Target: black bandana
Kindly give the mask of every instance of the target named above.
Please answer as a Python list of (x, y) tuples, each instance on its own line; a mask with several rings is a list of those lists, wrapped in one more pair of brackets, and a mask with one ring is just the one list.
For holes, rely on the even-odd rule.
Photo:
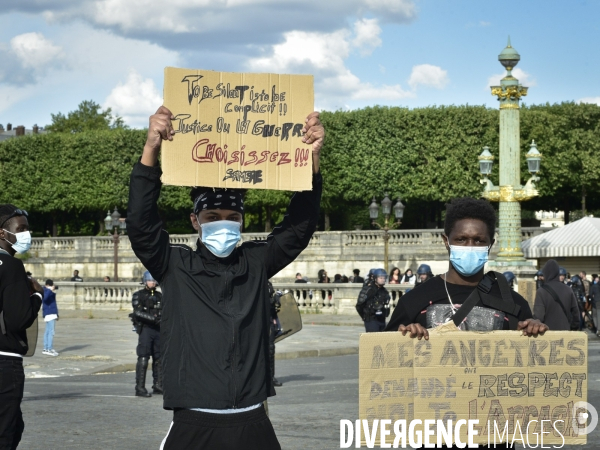
[(194, 201), (194, 213), (197, 214), (204, 210), (223, 209), (236, 211), (243, 214), (244, 210), (244, 202), (242, 193), (232, 191), (230, 190), (218, 189), (214, 191), (211, 191), (200, 194)]

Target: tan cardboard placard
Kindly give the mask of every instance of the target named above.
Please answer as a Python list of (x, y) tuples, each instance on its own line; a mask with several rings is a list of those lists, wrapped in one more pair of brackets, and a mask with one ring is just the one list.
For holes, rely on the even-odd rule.
[(306, 75), (288, 75), (220, 72), (166, 67), (165, 71), (164, 92), (164, 105), (176, 116), (173, 125), (176, 133), (172, 141), (164, 141), (162, 152), (163, 183), (172, 185), (284, 190), (299, 191), (312, 189), (312, 147), (302, 142), (302, 130), (306, 118), (314, 109), (313, 77)]
[[(488, 420), (490, 424), (490, 436), (493, 441), (495, 421), (500, 434), (504, 434), (503, 441), (529, 436), (532, 445), (540, 435), (542, 418), (556, 422), (556, 429), (546, 421), (544, 425), (544, 444), (563, 444), (562, 433), (565, 444), (586, 444), (586, 435), (579, 435), (579, 427), (572, 421), (582, 411), (576, 403), (587, 401), (588, 373), (587, 335), (582, 332), (547, 332), (534, 338), (527, 337), (516, 331), (475, 332), (430, 330), (430, 340), (418, 340), (394, 332), (361, 334), (359, 350), (359, 418), (371, 421), (375, 419), (404, 420), (422, 419), (444, 420), (479, 419), (478, 434), (474, 443), (488, 444)], [(461, 441), (467, 443), (467, 427), (461, 427)], [(386, 440), (393, 443), (394, 433)], [(496, 433), (497, 444), (502, 441)], [(531, 422), (528, 434), (526, 425)], [(436, 442), (435, 435), (430, 441)]]

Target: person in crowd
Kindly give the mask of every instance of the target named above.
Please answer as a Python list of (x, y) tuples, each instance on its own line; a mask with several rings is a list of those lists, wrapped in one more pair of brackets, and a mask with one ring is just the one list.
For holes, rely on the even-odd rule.
[(514, 290), (514, 284), (517, 282), (515, 274), (511, 271), (507, 271), (503, 273), (503, 274), (507, 281), (510, 287), (510, 288)]
[[(294, 283), (301, 283), (305, 284), (309, 281), (307, 279), (305, 280), (300, 272), (298, 272), (297, 274), (296, 272), (296, 277)], [(306, 291), (302, 291), (302, 296), (305, 301), (308, 293)], [(296, 291), (296, 298), (299, 298), (300, 294), (300, 290)]]
[(60, 354), (53, 348), (53, 343), (55, 332), (55, 325), (59, 318), (55, 292), (56, 290), (53, 280), (47, 279), (45, 283), (42, 303), (43, 317), (45, 324), (45, 330), (43, 344), (43, 349), (42, 354), (55, 357)]
[[(317, 283), (331, 283), (331, 279), (327, 276), (327, 272), (324, 269), (320, 269), (318, 273), (318, 279)], [(322, 290), (321, 293), (322, 299), (326, 299), (326, 294), (328, 299), (331, 299), (332, 295), (332, 291), (328, 291)]]
[(412, 269), (408, 268), (402, 278), (401, 283), (402, 284), (406, 284), (415, 285), (416, 280), (417, 278), (415, 274), (414, 276)]
[[(413, 338), (429, 340), (429, 329), (452, 320), (460, 329), (476, 331), (511, 330), (520, 330), (526, 335), (535, 336), (549, 329), (546, 325), (533, 318), (527, 301), (515, 291), (511, 290), (502, 274), (495, 272), (484, 273), (484, 267), (494, 240), (496, 217), (495, 210), (488, 201), (469, 198), (459, 198), (446, 205), (443, 241), (449, 256), (448, 268), (446, 272), (418, 285), (400, 299), (385, 330), (391, 332), (400, 332)], [(505, 444), (499, 444), (495, 448), (512, 448)], [(457, 383), (461, 382), (459, 376)]]
[(318, 273), (318, 283), (331, 283), (330, 279), (327, 275), (327, 273), (324, 269), (320, 269)]
[(346, 275), (342, 275), (341, 279), (341, 283), (349, 283), (349, 279)]
[(104, 276), (104, 280), (102, 281), (106, 282), (110, 282), (111, 281), (109, 276)]
[(356, 268), (353, 271), (354, 276), (353, 277), (352, 282), (355, 283), (363, 283), (364, 285), (364, 278), (360, 276), (360, 270)]
[(570, 280), (569, 284), (578, 302), (580, 312), (579, 316), (580, 320), (580, 331), (590, 327), (595, 334), (597, 331), (593, 325), (593, 321), (591, 309), (591, 305), (588, 301), (583, 283), (579, 275), (574, 275)]
[[(391, 270), (388, 282), (390, 284), (400, 284), (400, 283), (402, 279), (402, 275), (400, 269), (396, 267), (395, 267)], [(396, 298), (398, 298), (402, 295), (402, 291), (391, 290), (391, 294), (393, 302), (396, 302)]]
[(145, 271), (142, 278), (144, 289), (134, 292), (132, 299), (133, 313), (129, 315), (139, 336), (136, 351), (137, 356), (135, 396), (152, 397), (145, 387), (146, 375), (150, 358), (152, 356), (153, 394), (163, 394), (162, 383), (160, 341), (160, 333), (163, 305), (162, 293), (156, 290), (157, 283), (149, 271)]
[(24, 422), (21, 407), (23, 397), (25, 377), (23, 366), (23, 356), (28, 353), (30, 345), (35, 348), (35, 342), (28, 342), (27, 330), (36, 321), (44, 293), (43, 289), (35, 279), (27, 275), (22, 261), (14, 257), (16, 253), (26, 253), (31, 247), (31, 236), (29, 230), (28, 213), (10, 204), (1, 204), (0, 209), (0, 374), (0, 449), (17, 449), (24, 430)]
[(565, 268), (559, 267), (559, 282), (566, 284), (568, 284), (570, 277), (568, 277), (568, 274)]
[(536, 289), (539, 289), (544, 283), (544, 275), (542, 270), (538, 270), (535, 277), (536, 285)]
[(598, 315), (598, 303), (600, 303), (600, 277), (596, 274), (592, 274), (592, 283), (590, 287), (590, 301), (592, 305), (592, 309), (593, 315), (594, 325), (597, 331), (597, 336), (600, 331), (600, 319)]
[(388, 282), (390, 284), (400, 284), (400, 283), (402, 279), (402, 275), (400, 269), (396, 267), (395, 267), (391, 270)]
[(389, 309), (390, 295), (384, 286), (387, 280), (387, 274), (384, 269), (377, 269), (374, 273), (374, 282), (364, 286), (359, 294), (356, 305), (356, 309), (364, 322), (366, 332), (381, 332), (385, 327), (386, 318), (389, 316), (390, 308)]
[[(494, 209), (488, 201), (469, 198), (459, 198), (446, 205), (443, 241), (449, 255), (448, 271), (441, 275), (435, 276), (425, 283), (418, 285), (399, 300), (385, 331), (398, 331), (413, 338), (418, 337), (428, 339), (429, 334), (427, 330), (451, 320), (457, 321), (461, 329), (477, 331), (490, 331), (498, 329), (522, 330), (526, 335), (535, 335), (546, 331), (549, 327), (533, 317), (527, 301), (520, 295), (509, 288), (505, 278), (496, 272), (484, 273), (484, 268), (494, 241), (496, 214)], [(484, 291), (477, 286), (485, 287)]]
[(546, 324), (552, 330), (578, 330), (580, 326), (580, 314), (576, 297), (573, 290), (560, 281), (560, 268), (555, 260), (551, 259), (546, 262), (542, 270), (544, 282), (537, 291), (534, 303), (534, 317)]
[(79, 272), (78, 270), (74, 270), (73, 273), (73, 277), (69, 280), (72, 282), (83, 282), (83, 279), (79, 276)]
[(342, 281), (342, 275), (340, 274), (335, 274), (334, 277), (334, 283), (341, 283)]
[(269, 309), (268, 280), (292, 262), (307, 246), (318, 224), (322, 186), (320, 170), (320, 153), (325, 133), (317, 112), (309, 114), (304, 125), (302, 141), (312, 149), (312, 190), (294, 193), (282, 222), (274, 228), (266, 241), (247, 241), (238, 246), (244, 217), (244, 190), (195, 187), (189, 194), (194, 204), (190, 219), (199, 239), (196, 251), (185, 245), (171, 245), (159, 215), (158, 204), (161, 188), (161, 171), (157, 164), (162, 141), (177, 139), (172, 123), (174, 116), (164, 105), (151, 118), (143, 154), (131, 173), (127, 219), (127, 229), (132, 248), (142, 263), (161, 285), (164, 299), (161, 327), (164, 408), (174, 410), (173, 422), (161, 446), (162, 450), (174, 450), (198, 448), (213, 449), (280, 450), (280, 445), (263, 405), (268, 396), (274, 395), (269, 358)]
[(581, 272), (580, 270), (579, 276), (581, 280), (584, 291), (585, 296), (587, 301), (589, 299), (590, 289), (590, 282), (587, 278), (587, 276), (586, 272), (582, 270)]
[(370, 269), (365, 280), (362, 286), (371, 285), (374, 283), (375, 273), (378, 269), (374, 268), (371, 269)]
[(418, 267), (417, 271), (417, 275), (418, 277), (416, 281), (415, 285), (422, 284), (431, 279), (434, 277), (432, 273), (431, 268), (428, 264), (422, 264)]

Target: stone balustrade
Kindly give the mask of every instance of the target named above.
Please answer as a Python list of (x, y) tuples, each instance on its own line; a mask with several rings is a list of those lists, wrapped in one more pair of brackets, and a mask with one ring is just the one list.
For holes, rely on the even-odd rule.
[[(140, 283), (132, 282), (55, 282), (59, 288), (56, 293), (59, 310), (130, 310), (132, 294), (143, 287)], [(316, 284), (308, 283), (273, 283), (274, 288), (285, 293), (291, 292), (295, 299), (301, 312), (306, 313), (339, 314), (356, 314), (355, 306), (362, 284), (346, 283)], [(403, 293), (413, 286), (407, 285), (385, 285), (392, 296), (391, 309), (395, 307), (399, 298), (398, 291)]]
[[(384, 232), (379, 230), (371, 231), (344, 231), (318, 232), (314, 234), (308, 246), (295, 261), (276, 275), (275, 280), (282, 282), (293, 280), (297, 272), (307, 275), (311, 281), (315, 280), (318, 271), (323, 268), (327, 270), (331, 280), (336, 273), (351, 275), (354, 268), (359, 268), (364, 275), (371, 267), (383, 267), (384, 243)], [(107, 275), (113, 277), (113, 254), (114, 250), (112, 236), (84, 237), (34, 238), (29, 256), (24, 262), (27, 267), (36, 277), (43, 279), (66, 280), (70, 278), (73, 270), (77, 269), (86, 282), (100, 280)], [(443, 229), (427, 229), (425, 230), (390, 230), (389, 249), (390, 259), (388, 265), (398, 267), (403, 271), (410, 267), (414, 270), (423, 262), (431, 266), (434, 273), (441, 273), (447, 268), (447, 254), (442, 239)], [(131, 281), (140, 279), (145, 270), (133, 252), (127, 235), (121, 235), (119, 243), (119, 279)], [(171, 244), (191, 246), (195, 248), (198, 235), (170, 235)], [(550, 230), (548, 228), (522, 228), (523, 240)], [(242, 237), (243, 241), (256, 240), (266, 240), (268, 233), (244, 233)], [(497, 251), (496, 246), (492, 248), (492, 259)]]

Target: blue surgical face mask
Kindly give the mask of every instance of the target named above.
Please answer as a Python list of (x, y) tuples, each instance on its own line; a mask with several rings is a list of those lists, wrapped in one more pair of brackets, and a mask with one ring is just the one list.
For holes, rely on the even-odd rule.
[(472, 276), (479, 272), (485, 265), (488, 260), (488, 255), (489, 247), (473, 246), (458, 246), (450, 245), (450, 261), (457, 272), (462, 275), (467, 277)]
[[(30, 249), (32, 241), (31, 235), (29, 231), (26, 231), (18, 233), (13, 233), (4, 229), (2, 230), (6, 232), (12, 234), (16, 237), (16, 242), (11, 244), (12, 248), (18, 253), (21, 254), (26, 252)], [(11, 242), (7, 240), (7, 242)]]
[(241, 237), (241, 223), (234, 221), (222, 220), (200, 224), (202, 233), (201, 240), (210, 252), (216, 256), (223, 258), (229, 256), (233, 251)]

